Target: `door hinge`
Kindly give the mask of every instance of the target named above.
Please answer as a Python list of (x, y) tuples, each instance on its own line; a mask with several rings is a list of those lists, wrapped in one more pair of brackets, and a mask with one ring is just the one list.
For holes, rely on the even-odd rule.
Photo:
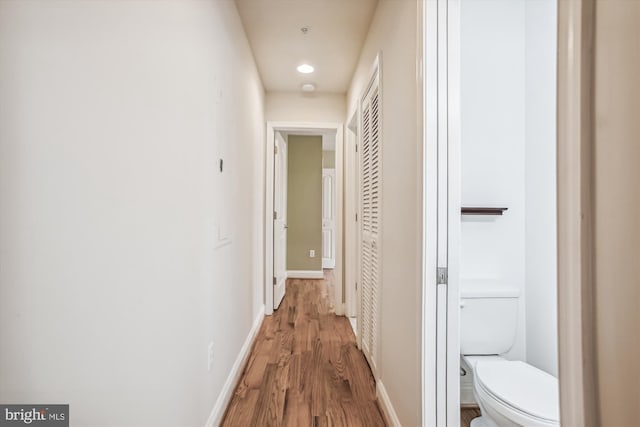
[(358, 146), (356, 143), (355, 147), (355, 151), (358, 152)]
[(278, 154), (278, 147), (274, 145), (274, 154)]
[(273, 285), (275, 286), (277, 284), (277, 280), (275, 276), (273, 278)]
[(276, 220), (277, 220), (277, 211), (274, 211), (273, 214), (273, 219)]
[(358, 215), (356, 212), (355, 216), (355, 220), (357, 223), (358, 219)]
[(437, 285), (445, 284), (445, 286), (448, 282), (448, 268), (446, 267), (438, 267), (437, 270)]
[(357, 283), (356, 281), (355, 286), (356, 292), (358, 289), (358, 281)]

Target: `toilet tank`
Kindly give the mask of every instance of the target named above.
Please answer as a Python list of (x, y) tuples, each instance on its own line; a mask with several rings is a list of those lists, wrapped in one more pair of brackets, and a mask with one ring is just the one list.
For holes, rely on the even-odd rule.
[(510, 350), (515, 341), (517, 327), (519, 290), (514, 288), (496, 289), (485, 288), (465, 291), (461, 291), (460, 308), (460, 329), (461, 333), (460, 352), (464, 355), (488, 355), (503, 354)]

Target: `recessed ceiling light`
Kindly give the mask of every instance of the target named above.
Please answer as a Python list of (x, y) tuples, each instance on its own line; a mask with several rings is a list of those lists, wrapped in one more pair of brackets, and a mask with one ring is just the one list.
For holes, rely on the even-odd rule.
[(312, 83), (304, 83), (301, 88), (303, 92), (311, 92), (315, 91), (315, 85)]
[(302, 64), (297, 67), (297, 71), (301, 73), (306, 74), (313, 73), (314, 71), (314, 67), (308, 64)]

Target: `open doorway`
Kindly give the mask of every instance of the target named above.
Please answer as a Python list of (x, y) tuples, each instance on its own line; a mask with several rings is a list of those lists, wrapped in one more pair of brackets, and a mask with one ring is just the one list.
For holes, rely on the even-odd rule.
[(526, 383), (530, 390), (524, 399), (510, 391), (501, 391), (500, 400), (520, 410), (503, 409), (499, 416), (517, 423), (516, 419), (526, 419), (532, 424), (558, 425), (559, 419), (558, 382), (556, 148), (556, 112), (557, 0), (523, 1), (498, 0), (480, 4), (472, 0), (460, 0), (460, 155), (460, 186), (462, 209), (459, 252), (460, 304), (460, 352), (461, 362), (460, 395), (462, 427), (469, 427), (468, 419), (474, 417), (473, 425), (496, 423), (498, 403), (488, 394), (497, 392), (497, 382)]
[[(475, 2), (471, 0), (441, 0), (428, 4), (425, 49), (434, 53), (425, 58), (425, 125), (425, 232), (424, 344), (425, 424), (438, 426), (529, 425), (559, 425), (557, 323), (557, 299), (556, 112), (557, 4), (556, 0)], [(514, 392), (526, 383), (530, 393), (525, 398)]]
[(342, 267), (342, 123), (295, 123), (267, 122), (267, 135), (265, 214), (265, 312), (272, 315), (286, 294), (286, 278), (322, 279), (325, 268), (331, 269), (335, 285), (333, 302), (336, 314), (344, 314)]

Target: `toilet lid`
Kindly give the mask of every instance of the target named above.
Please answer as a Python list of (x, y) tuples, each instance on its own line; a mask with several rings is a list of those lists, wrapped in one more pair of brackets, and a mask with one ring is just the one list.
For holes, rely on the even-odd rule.
[(476, 368), (476, 377), (484, 389), (499, 400), (514, 408), (531, 416), (555, 422), (559, 421), (559, 405), (558, 382), (556, 378), (551, 375), (521, 361), (494, 362), (478, 362)]

